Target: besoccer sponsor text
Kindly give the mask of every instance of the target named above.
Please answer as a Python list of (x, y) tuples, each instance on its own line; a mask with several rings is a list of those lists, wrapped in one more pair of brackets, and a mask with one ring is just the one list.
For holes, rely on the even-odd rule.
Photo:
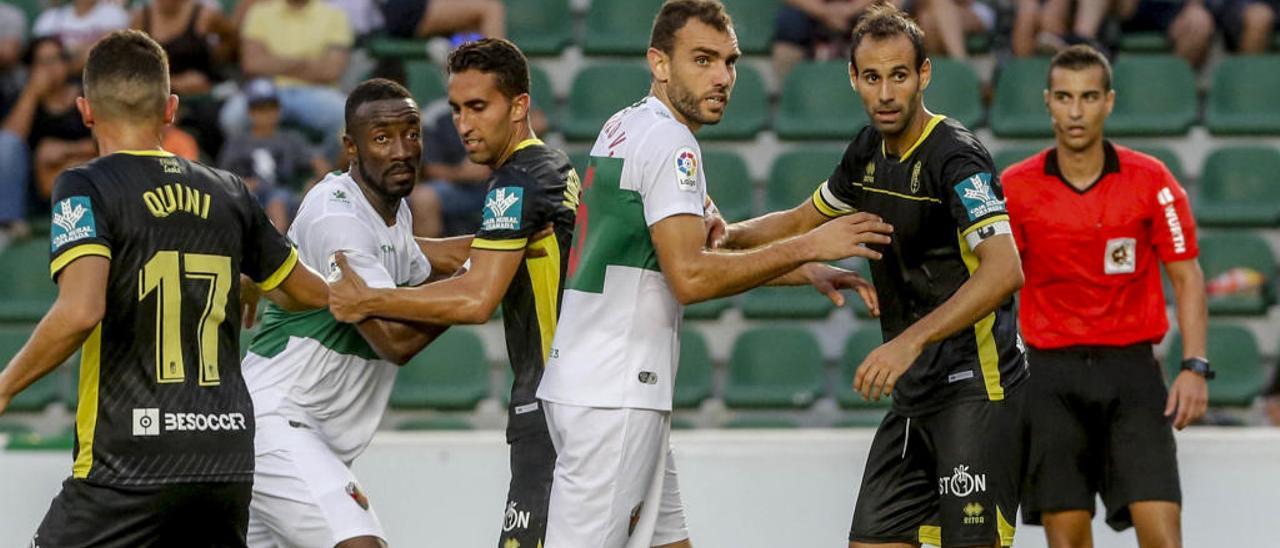
[(240, 431), (247, 430), (247, 422), (244, 415), (238, 412), (228, 413), (160, 413), (159, 408), (134, 408), (132, 430), (133, 436), (158, 436), (165, 432), (199, 432)]

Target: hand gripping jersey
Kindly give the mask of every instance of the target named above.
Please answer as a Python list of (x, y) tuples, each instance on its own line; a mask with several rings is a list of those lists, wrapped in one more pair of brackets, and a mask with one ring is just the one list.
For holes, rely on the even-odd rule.
[(238, 295), (241, 272), (270, 290), (283, 281), (296, 265), (297, 253), (285, 238), (276, 232), (251, 194), (236, 176), (159, 151), (117, 152), (63, 172), (54, 186), (51, 237), (51, 271), (54, 278), (75, 259), (92, 255), (110, 258), (104, 318), (82, 346), (73, 476), (106, 485), (149, 485), (185, 482), (251, 482), (254, 469), (252, 405), (241, 374), (238, 350), (240, 311)]
[[(899, 158), (887, 155), (880, 133), (868, 125), (855, 137), (831, 176), (813, 195), (813, 203), (824, 215), (835, 216), (862, 210), (878, 215), (894, 227), (891, 244), (871, 246), (884, 255), (881, 260), (869, 262), (881, 309), (881, 325), (886, 342), (948, 300), (979, 266), (973, 250), (986, 238), (1010, 232), (1002, 191), (988, 152), (966, 128), (944, 116), (934, 115), (915, 144)], [(929, 345), (894, 387), (894, 408), (905, 415), (923, 414), (957, 401), (976, 399), (1003, 400), (1005, 390), (1026, 377), (1012, 296), (991, 313), (943, 341)]]
[(648, 227), (668, 217), (683, 214), (701, 216), (706, 192), (700, 150), (692, 133), (656, 98), (648, 97), (609, 118), (593, 147), (577, 214), (576, 236), (569, 260), (569, 274), (560, 321), (538, 397), (551, 402), (592, 407), (626, 407), (670, 411), (679, 351), (678, 335), (683, 311), (660, 270)]
[[(270, 303), (244, 362), (245, 377), (253, 398), (255, 414), (260, 418), (276, 416), (318, 431), (337, 455), (349, 463), (369, 444), (386, 409), (398, 367), (380, 358), (353, 325), (337, 322), (327, 309), (289, 313)], [(302, 262), (317, 267), (325, 277), (337, 267), (330, 261), (335, 251), (343, 251), (351, 267), (372, 287), (418, 286), (430, 275), (430, 265), (412, 236), (412, 219), (407, 204), (401, 202), (394, 226), (387, 226), (348, 173), (329, 175), (307, 194), (290, 229), (290, 237), (298, 243)], [(259, 440), (258, 453), (271, 449), (271, 440)]]

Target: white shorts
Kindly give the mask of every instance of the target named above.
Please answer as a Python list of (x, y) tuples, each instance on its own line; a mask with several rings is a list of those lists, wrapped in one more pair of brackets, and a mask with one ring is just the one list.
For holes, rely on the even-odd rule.
[(549, 504), (545, 548), (646, 548), (687, 540), (688, 533), (675, 465), (669, 443), (670, 413), (643, 409), (585, 407), (544, 402), (545, 415), (557, 456)]
[(292, 427), (283, 420), (274, 417), (258, 421), (255, 444), (257, 454), (247, 540), (249, 548), (296, 548), (331, 547), (350, 538), (370, 536), (385, 540), (385, 533), (365, 494), (347, 465), (332, 452), (318, 433), (308, 427)]

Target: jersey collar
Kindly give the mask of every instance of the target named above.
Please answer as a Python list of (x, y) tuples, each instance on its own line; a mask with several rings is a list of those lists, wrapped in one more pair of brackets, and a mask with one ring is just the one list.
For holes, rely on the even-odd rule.
[(1079, 194), (1083, 194), (1094, 188), (1107, 175), (1120, 172), (1120, 162), (1116, 151), (1112, 143), (1108, 140), (1104, 140), (1103, 144), (1104, 154), (1104, 164), (1102, 170), (1096, 179), (1083, 189), (1078, 188), (1065, 179), (1061, 172), (1056, 147), (1052, 148), (1047, 152), (1044, 164), (1044, 175), (1055, 178), (1072, 190)]
[[(905, 162), (913, 153), (931, 134), (934, 129), (947, 116), (939, 114), (934, 114), (927, 123), (921, 134), (917, 139), (898, 160), (900, 162)], [(882, 137), (881, 143), (882, 155), (886, 158), (890, 158), (885, 142)]]
[(544, 145), (545, 143), (537, 137), (531, 137), (520, 142), (516, 146), (512, 152), (513, 154), (523, 149), (531, 146), (540, 145)]
[(154, 150), (120, 150), (115, 152), (117, 153), (135, 156), (154, 157), (172, 157), (176, 154), (164, 150), (156, 149)]

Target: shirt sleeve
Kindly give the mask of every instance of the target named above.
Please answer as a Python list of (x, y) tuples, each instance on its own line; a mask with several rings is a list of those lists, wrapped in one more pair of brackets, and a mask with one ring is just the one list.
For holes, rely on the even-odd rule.
[(1016, 243), (1017, 249), (1020, 254), (1025, 251), (1025, 245), (1026, 237), (1024, 233), (1024, 228), (1021, 222), (1021, 214), (1019, 211), (1021, 204), (1017, 198), (1018, 193), (1011, 190), (1017, 183), (1008, 177), (1010, 171), (1006, 170), (1001, 173), (999, 178), (1006, 192), (1006, 207), (1009, 217), (1009, 224)]
[(670, 216), (688, 214), (702, 217), (704, 210), (706, 191), (705, 175), (700, 150), (692, 134), (682, 128), (659, 127), (651, 131), (642, 144), (634, 148), (644, 154), (640, 163), (639, 186), (646, 222), (649, 227)]
[(998, 234), (1012, 234), (1003, 189), (995, 172), (993, 162), (983, 150), (965, 150), (951, 156), (944, 164), (940, 181), (945, 186), (940, 193), (952, 216), (961, 235), (971, 250), (987, 239)]
[(41, 37), (55, 34), (57, 30), (56, 27), (59, 7), (53, 8), (49, 8), (42, 12), (37, 18), (32, 29), (32, 37)]
[(292, 243), (272, 225), (262, 208), (250, 192), (244, 188), (243, 182), (237, 178), (237, 182), (242, 188), (241, 204), (248, 219), (244, 236), (243, 248), (244, 254), (241, 264), (241, 271), (259, 284), (263, 291), (271, 291), (280, 285), (289, 275), (298, 262), (298, 252)]
[(1161, 184), (1153, 185), (1150, 198), (1153, 234), (1152, 240), (1161, 261), (1166, 263), (1190, 259), (1198, 257), (1197, 230), (1187, 194), (1168, 169), (1162, 165), (1160, 171)]
[(55, 280), (62, 269), (78, 258), (93, 255), (110, 259), (112, 255), (111, 234), (106, 202), (88, 178), (73, 170), (67, 170), (56, 178), (52, 198), (52, 211), (50, 237), (50, 274)]
[(856, 183), (865, 170), (865, 161), (861, 160), (859, 152), (864, 135), (860, 133), (848, 146), (830, 177), (818, 186), (812, 196), (812, 203), (824, 215), (832, 218), (856, 212), (858, 207), (858, 187)]
[(472, 248), (494, 250), (510, 250), (523, 249), (528, 243), (528, 239), (549, 221), (547, 189), (528, 173), (514, 168), (505, 168), (496, 172), (484, 201), (481, 226), (472, 243)]
[(242, 38), (263, 41), (270, 32), (270, 22), (262, 14), (267, 5), (263, 3), (257, 3), (249, 7), (244, 17), (243, 25)]
[(326, 262), (322, 274), (327, 277), (333, 274), (337, 267), (333, 257), (336, 252), (342, 251), (348, 262), (348, 266), (358, 274), (370, 288), (392, 288), (397, 287), (394, 278), (386, 269), (380, 258), (382, 253), (378, 241), (365, 225), (355, 216), (343, 214), (333, 214), (317, 219), (305, 235), (306, 255), (310, 257), (324, 257)]

